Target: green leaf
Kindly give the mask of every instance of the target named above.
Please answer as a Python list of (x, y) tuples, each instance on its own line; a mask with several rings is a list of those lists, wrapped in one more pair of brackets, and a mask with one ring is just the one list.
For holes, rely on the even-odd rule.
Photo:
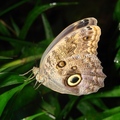
[(19, 38), (24, 40), (28, 32), (28, 31), (30, 28), (32, 24), (39, 15), (46, 10), (56, 6), (52, 5), (48, 4), (48, 5), (37, 6), (32, 10), (30, 12), (27, 17), (24, 25), (20, 33)]
[(73, 96), (68, 102), (66, 105), (57, 117), (56, 120), (61, 120), (62, 118), (66, 119), (67, 116), (71, 110), (72, 110), (73, 106), (78, 98), (79, 97), (75, 97)]
[(116, 114), (112, 115), (109, 117), (102, 120), (119, 120), (120, 118), (120, 113), (118, 113)]
[(119, 49), (120, 47), (120, 35), (119, 35), (115, 42), (115, 49)]
[(81, 102), (77, 105), (77, 109), (84, 115), (86, 115), (93, 114), (91, 115), (97, 114), (97, 113), (96, 109), (91, 105), (93, 104), (91, 104), (87, 101), (81, 101), (83, 102), (79, 101)]
[(46, 40), (47, 38), (49, 40), (54, 38), (52, 30), (50, 25), (45, 15), (45, 14), (40, 15), (42, 16), (42, 18), (44, 26), (46, 36)]
[(114, 14), (114, 18), (118, 20), (119, 22), (120, 20), (120, 0), (118, 0), (115, 8)]
[(9, 63), (4, 64), (6, 65), (1, 66), (0, 71), (1, 72), (5, 71), (5, 70), (9, 71), (14, 69), (19, 66), (24, 64), (35, 60), (36, 59), (40, 59), (41, 55), (41, 54), (33, 56), (32, 56), (25, 58), (13, 61)]
[(50, 117), (50, 115), (45, 113), (46, 112), (40, 112), (40, 113), (33, 115), (23, 119), (21, 120), (34, 120), (35, 118), (39, 120), (55, 120), (53, 116), (53, 119), (51, 115)]
[(54, 115), (57, 116), (58, 116), (61, 111), (61, 107), (60, 106), (58, 98), (57, 100), (58, 96), (50, 95), (49, 98), (50, 104), (55, 108)]
[(35, 114), (31, 116), (21, 119), (23, 120), (32, 120), (42, 115), (47, 114), (45, 112), (41, 112), (36, 114)]
[(120, 68), (120, 50), (119, 50), (116, 55), (114, 60), (115, 66), (117, 70)]
[(106, 105), (104, 103), (100, 98), (92, 98), (94, 99), (90, 99), (90, 102), (94, 105), (101, 109), (102, 110), (107, 110), (108, 109)]
[(17, 38), (15, 39), (16, 38), (12, 38), (4, 36), (0, 36), (0, 39), (4, 41), (8, 41), (10, 44), (10, 42), (18, 44), (22, 46), (23, 45), (33, 46), (33, 43), (32, 42), (24, 41), (21, 40)]
[(7, 73), (9, 74), (4, 74), (8, 76), (4, 79), (6, 80), (3, 80), (0, 84), (0, 88), (12, 85), (23, 83), (26, 78), (23, 76), (16, 75), (12, 73)]
[(45, 11), (49, 9), (57, 6), (65, 5), (69, 5), (78, 4), (76, 2), (72, 2), (70, 3), (52, 3), (40, 6), (37, 6), (31, 10), (27, 17), (24, 25), (20, 33), (19, 38), (23, 40), (25, 39), (29, 29), (30, 29), (30, 28), (32, 24), (39, 15)]
[(18, 26), (12, 18), (11, 17), (11, 22), (13, 27), (15, 31), (16, 36), (19, 36), (20, 30)]
[(0, 12), (0, 16), (1, 16), (7, 13), (8, 12), (9, 12), (14, 9), (23, 4), (26, 2), (30, 1), (28, 0), (23, 0), (17, 3), (12, 6), (8, 7), (8, 8)]
[(0, 95), (0, 116), (1, 116), (3, 111), (5, 107), (8, 102), (16, 92), (20, 91), (30, 82), (24, 82), (23, 84), (16, 87)]
[(120, 107), (119, 106), (114, 108), (113, 108), (104, 112), (102, 112), (104, 113), (100, 115), (103, 116), (104, 119), (101, 120), (119, 120), (120, 118)]
[(54, 107), (46, 102), (47, 101), (42, 100), (40, 104), (41, 107), (47, 112), (52, 115), (54, 115), (55, 111), (55, 107)]
[(13, 59), (11, 57), (1, 56), (0, 55), (0, 59)]
[(3, 35), (10, 36), (10, 33), (7, 27), (6, 28), (6, 23), (4, 21), (0, 20), (0, 33)]

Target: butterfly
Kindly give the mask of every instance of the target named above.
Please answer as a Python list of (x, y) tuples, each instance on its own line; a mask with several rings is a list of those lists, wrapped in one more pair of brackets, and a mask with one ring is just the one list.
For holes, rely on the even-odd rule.
[(96, 92), (102, 87), (104, 87), (104, 80), (106, 77), (102, 70), (103, 68), (100, 61), (97, 56), (97, 52), (98, 42), (100, 38), (101, 32), (101, 30), (99, 26), (97, 26), (97, 21), (95, 18), (91, 17), (90, 18), (86, 18), (78, 21), (70, 25), (61, 32), (51, 43), (47, 48), (43, 54), (42, 58), (41, 59), (39, 68), (35, 67), (33, 67), (33, 72), (36, 77), (36, 80), (41, 84), (53, 90), (54, 91), (64, 94), (69, 94), (78, 96), (83, 95), (84, 95)]

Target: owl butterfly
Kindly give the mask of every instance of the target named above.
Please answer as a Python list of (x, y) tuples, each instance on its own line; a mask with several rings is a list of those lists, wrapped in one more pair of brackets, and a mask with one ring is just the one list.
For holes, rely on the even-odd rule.
[(101, 63), (97, 56), (97, 50), (99, 38), (100, 38), (101, 30), (97, 25), (97, 21), (95, 18), (91, 17), (90, 18), (86, 18), (78, 21), (70, 25), (61, 32), (52, 42), (45, 51), (41, 59), (40, 65), (39, 68), (33, 67), (33, 72), (36, 77), (36, 80), (40, 83), (49, 88), (57, 92), (65, 94), (70, 94), (79, 96), (82, 95), (89, 94), (95, 92), (97, 92), (100, 88), (104, 86), (104, 80), (106, 76), (102, 71), (103, 67), (102, 69)]

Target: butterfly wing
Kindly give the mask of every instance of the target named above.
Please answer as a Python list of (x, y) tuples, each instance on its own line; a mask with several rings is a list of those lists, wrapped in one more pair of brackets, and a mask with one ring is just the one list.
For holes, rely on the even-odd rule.
[[(36, 77), (37, 81), (41, 82), (41, 80), (45, 82), (42, 84), (49, 88), (55, 91), (66, 94), (79, 95), (88, 94), (94, 92), (95, 92), (100, 88), (104, 86), (104, 82), (103, 82), (106, 76), (105, 75), (102, 71), (102, 68), (101, 63), (97, 57), (97, 51), (96, 51), (101, 32), (100, 28), (96, 25), (97, 23), (96, 19), (92, 18), (87, 18), (80, 21), (74, 23), (66, 28), (50, 45), (45, 52), (42, 58), (42, 60), (40, 64), (40, 69), (39, 73)], [(88, 22), (84, 22), (87, 21), (88, 19)]]
[(44, 58), (53, 47), (65, 36), (70, 33), (76, 30), (86, 26), (89, 25), (97, 25), (97, 20), (95, 18), (91, 17), (90, 18), (86, 18), (73, 23), (73, 24), (70, 25), (63, 30), (51, 43), (47, 48), (43, 54), (43, 55), (40, 62), (41, 62), (42, 65), (42, 61), (44, 60)]

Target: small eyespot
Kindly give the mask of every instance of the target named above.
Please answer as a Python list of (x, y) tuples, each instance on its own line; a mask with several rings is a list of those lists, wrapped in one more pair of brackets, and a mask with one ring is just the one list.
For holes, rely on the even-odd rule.
[(73, 75), (72, 75), (68, 78), (67, 83), (69, 86), (73, 87), (77, 85), (81, 82), (82, 79), (80, 75), (79, 74), (75, 74)]
[(77, 68), (77, 66), (72, 66), (71, 68), (72, 70), (76, 70)]
[(84, 38), (83, 36), (83, 40), (86, 40), (84, 41), (89, 40), (90, 37), (89, 36), (85, 36)]
[(57, 65), (57, 67), (62, 68), (66, 65), (66, 62), (64, 61), (59, 61)]

